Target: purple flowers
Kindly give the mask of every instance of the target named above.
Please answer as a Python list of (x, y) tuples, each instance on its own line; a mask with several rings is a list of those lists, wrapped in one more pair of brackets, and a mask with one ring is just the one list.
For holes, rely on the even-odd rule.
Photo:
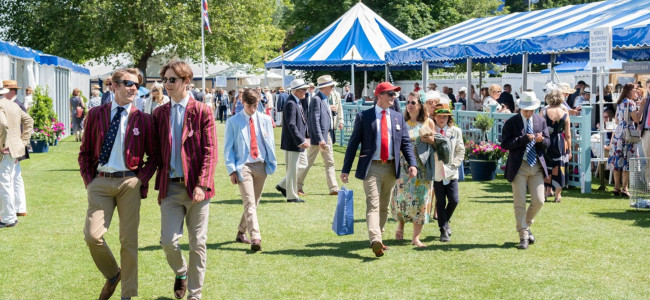
[(507, 156), (507, 150), (504, 149), (497, 144), (483, 141), (479, 143), (472, 141), (468, 141), (466, 145), (466, 151), (465, 158), (466, 160), (470, 159), (497, 160), (503, 158), (504, 160)]

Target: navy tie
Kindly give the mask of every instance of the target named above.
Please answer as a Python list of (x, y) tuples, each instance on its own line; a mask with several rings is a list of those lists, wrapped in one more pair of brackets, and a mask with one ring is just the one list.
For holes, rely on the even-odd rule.
[(105, 133), (104, 140), (102, 147), (102, 150), (100, 154), (99, 161), (100, 165), (104, 165), (108, 162), (118, 131), (120, 127), (122, 111), (123, 112), (125, 108), (117, 106), (117, 112), (112, 119), (109, 130)]
[[(527, 144), (526, 149), (526, 159), (528, 163), (530, 166), (534, 166), (536, 162), (537, 157), (535, 147), (535, 140), (533, 139)], [(533, 134), (533, 130), (529, 120), (527, 121), (526, 132), (528, 134)]]

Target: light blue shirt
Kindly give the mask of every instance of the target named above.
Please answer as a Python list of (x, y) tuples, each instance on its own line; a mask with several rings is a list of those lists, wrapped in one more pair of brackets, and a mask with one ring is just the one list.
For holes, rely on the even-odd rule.
[[(177, 107), (175, 101), (171, 100), (170, 121), (170, 125), (172, 144), (172, 148), (170, 160), (170, 170), (169, 177), (171, 178), (184, 177), (181, 150), (182, 145), (183, 123), (187, 105), (189, 101), (189, 93), (184, 99), (179, 102)], [(177, 118), (181, 118), (179, 122)]]
[[(98, 166), (98, 171), (111, 173), (129, 171), (129, 170), (126, 166), (124, 159), (124, 143), (128, 122), (128, 118), (132, 103), (122, 106), (124, 110), (121, 115), (120, 127), (114, 142), (108, 162), (104, 165)], [(111, 111), (110, 120), (112, 120), (117, 113), (117, 108), (120, 106), (112, 99), (111, 106)]]
[(251, 155), (248, 156), (247, 163), (262, 162), (264, 161), (264, 157), (266, 157), (266, 151), (264, 143), (264, 137), (262, 134), (262, 128), (260, 128), (259, 117), (255, 114), (251, 116), (244, 111), (244, 115), (246, 122), (246, 128), (249, 139), (249, 141), (252, 141), (250, 133), (250, 120), (252, 117), (255, 128), (256, 138), (259, 154), (258, 159), (254, 159)]
[[(376, 150), (373, 156), (373, 160), (381, 160), (380, 156), (381, 154), (381, 127), (382, 113), (383, 109), (377, 105), (375, 105), (375, 111), (377, 120), (376, 121), (377, 127), (376, 125), (377, 130), (376, 139)], [(386, 113), (388, 140), (389, 155), (388, 160), (394, 159), (392, 136), (392, 126), (390, 118), (391, 108), (385, 109)]]

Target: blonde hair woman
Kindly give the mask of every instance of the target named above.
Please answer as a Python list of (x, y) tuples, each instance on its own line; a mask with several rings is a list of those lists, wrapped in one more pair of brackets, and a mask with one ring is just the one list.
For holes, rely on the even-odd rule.
[(144, 106), (144, 112), (148, 114), (152, 114), (153, 110), (159, 106), (169, 102), (169, 97), (163, 94), (163, 86), (156, 83), (151, 89), (150, 96), (147, 100)]

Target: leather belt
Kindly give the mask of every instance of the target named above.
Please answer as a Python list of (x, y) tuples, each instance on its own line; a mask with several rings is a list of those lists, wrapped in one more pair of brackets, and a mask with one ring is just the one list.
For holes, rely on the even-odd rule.
[(125, 171), (123, 172), (115, 172), (111, 173), (107, 172), (98, 172), (98, 176), (100, 177), (111, 178), (118, 178), (131, 177), (136, 176), (135, 172), (131, 171)]
[(384, 162), (381, 160), (372, 160), (372, 162), (377, 163), (384, 164), (388, 164), (393, 162), (395, 160), (388, 160), (385, 162)]
[(185, 181), (184, 177), (177, 177), (175, 178), (170, 178), (169, 181), (172, 182), (185, 182)]

